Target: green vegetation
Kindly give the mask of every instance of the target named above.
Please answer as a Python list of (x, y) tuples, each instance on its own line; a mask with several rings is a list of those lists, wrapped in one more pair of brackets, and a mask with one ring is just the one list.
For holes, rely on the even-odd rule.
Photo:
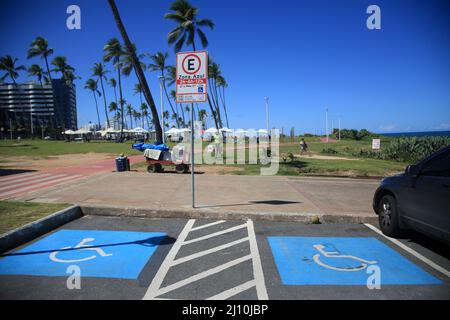
[(133, 142), (119, 143), (104, 141), (92, 141), (89, 143), (83, 143), (59, 141), (48, 141), (35, 139), (37, 140), (26, 140), (18, 141), (4, 140), (0, 141), (0, 157), (15, 156), (49, 156), (69, 154), (87, 153), (91, 152), (98, 153), (119, 154), (123, 153), (127, 155), (142, 154), (141, 152), (131, 149)]
[(43, 203), (21, 202), (0, 201), (0, 235), (32, 222), (68, 207), (70, 204), (49, 204)]
[(405, 138), (393, 139), (386, 147), (382, 147), (381, 151), (377, 152), (370, 150), (360, 150), (355, 156), (372, 158), (385, 160), (389, 160), (413, 163), (417, 163), (434, 152), (446, 146), (450, 145), (450, 138), (446, 137), (409, 137)]

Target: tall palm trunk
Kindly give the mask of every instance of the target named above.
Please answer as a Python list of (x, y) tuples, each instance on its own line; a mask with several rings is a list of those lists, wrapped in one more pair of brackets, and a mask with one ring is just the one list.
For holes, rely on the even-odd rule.
[(157, 141), (163, 141), (161, 124), (160, 123), (157, 110), (151, 93), (149, 88), (138, 58), (134, 50), (131, 42), (126, 31), (122, 21), (118, 10), (114, 0), (107, 0), (110, 6), (113, 13), (116, 24), (120, 32), (126, 46), (127, 50), (130, 55), (134, 70), (144, 93), (144, 95), (149, 106), (152, 114), (152, 120), (154, 124), (156, 133), (156, 137)]
[(107, 126), (109, 129), (110, 124), (109, 119), (107, 107), (107, 103), (105, 93), (103, 82), (103, 78), (101, 75), (100, 79), (102, 91), (104, 101), (104, 105), (105, 113), (107, 122)]
[[(48, 76), (48, 77), (50, 84), (51, 87), (54, 104), (54, 111), (57, 118), (58, 118), (57, 121), (62, 126), (63, 130), (64, 132), (65, 130), (65, 124), (63, 120), (63, 118), (60, 112), (63, 110), (59, 110), (58, 105), (53, 85), (53, 83), (48, 61), (47, 57), (44, 57)], [(58, 126), (58, 125), (59, 124), (55, 125)]]
[(94, 98), (95, 102), (97, 115), (98, 119), (99, 130), (101, 130), (101, 126), (99, 113), (97, 100), (96, 98), (95, 91), (92, 91), (93, 93)]
[(119, 93), (120, 105), (121, 123), (120, 137), (120, 141), (122, 141), (123, 137), (124, 119), (124, 104), (122, 91), (121, 76), (121, 72), (120, 67), (121, 69), (119, 62), (118, 63), (118, 77)]
[(218, 130), (219, 128), (217, 119), (216, 114), (214, 108), (214, 107), (211, 102), (210, 96), (208, 95), (207, 94), (208, 103), (211, 110), (212, 115), (214, 120), (216, 129)]
[(180, 124), (178, 118), (178, 114), (176, 112), (170, 99), (166, 89), (165, 82), (163, 82), (163, 90), (165, 93), (166, 97), (169, 102), (170, 108), (171, 106), (172, 113), (176, 115), (176, 119), (177, 127), (180, 128)]
[(226, 87), (222, 86), (222, 93), (220, 93), (220, 89), (219, 87), (219, 92), (223, 107), (226, 119), (227, 128), (231, 128), (229, 127), (229, 123), (227, 114), (227, 110), (225, 100), (225, 88)]

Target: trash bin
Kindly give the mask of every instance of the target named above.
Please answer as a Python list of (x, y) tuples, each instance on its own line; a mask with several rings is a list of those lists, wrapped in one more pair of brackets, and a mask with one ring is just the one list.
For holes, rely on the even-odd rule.
[(129, 159), (125, 156), (121, 155), (115, 159), (116, 163), (116, 171), (118, 172), (129, 171), (130, 169), (130, 164)]

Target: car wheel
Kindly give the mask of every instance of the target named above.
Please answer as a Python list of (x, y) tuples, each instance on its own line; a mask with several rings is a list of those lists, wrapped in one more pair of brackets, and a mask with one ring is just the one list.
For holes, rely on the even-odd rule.
[(401, 230), (399, 224), (399, 218), (397, 208), (396, 201), (394, 197), (390, 195), (385, 195), (380, 199), (378, 212), (379, 224), (381, 231), (386, 235), (392, 237), (396, 237), (401, 234)]

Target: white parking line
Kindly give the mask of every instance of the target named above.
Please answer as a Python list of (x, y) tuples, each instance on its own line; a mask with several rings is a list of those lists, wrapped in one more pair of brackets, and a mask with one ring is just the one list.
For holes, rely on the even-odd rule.
[(194, 259), (225, 249), (249, 240), (249, 239), (250, 238), (247, 237), (240, 239), (223, 245), (206, 250), (181, 258), (178, 259), (172, 262), (172, 266), (174, 266)]
[(173, 261), (192, 227), (196, 220), (192, 219), (188, 221), (170, 250), (160, 267), (157, 273), (151, 283), (146, 293), (143, 298), (143, 300), (148, 300), (156, 298), (158, 295), (158, 291), (166, 275), (170, 268)]
[(366, 226), (375, 232), (381, 235), (385, 238), (389, 240), (401, 248), (414, 256), (431, 267), (448, 277), (450, 277), (450, 272), (422, 255), (404, 244), (398, 240), (396, 239), (391, 238), (383, 234), (379, 229), (372, 225), (367, 223), (365, 223)]
[(268, 296), (265, 284), (265, 282), (261, 262), (259, 252), (257, 245), (256, 236), (254, 230), (253, 222), (250, 220), (247, 221), (248, 234), (250, 241), (250, 248), (253, 259), (253, 268), (256, 285), (258, 300), (268, 300)]
[[(268, 300), (259, 253), (257, 246), (253, 223), (250, 219), (246, 223), (221, 231), (212, 233), (208, 235), (186, 241), (187, 236), (190, 232), (205, 228), (222, 223), (223, 221), (219, 221), (193, 228), (195, 220), (189, 220), (186, 224), (161, 265), (145, 294), (143, 300), (156, 299), (160, 299), (159, 296), (170, 292), (230, 268), (246, 261), (252, 260), (253, 272), (253, 279), (230, 289), (228, 289), (209, 298), (210, 299), (227, 299), (254, 286), (259, 300)], [(249, 241), (250, 250), (250, 254), (246, 255), (186, 278), (177, 282), (161, 288), (161, 286), (170, 268), (206, 255), (246, 242)], [(216, 236), (237, 230), (247, 228), (248, 236), (205, 250), (177, 259), (175, 258), (183, 245), (190, 244)]]
[(252, 257), (251, 255), (247, 255), (228, 262), (211, 269), (204, 271), (193, 276), (187, 278), (165, 287), (159, 289), (156, 295), (162, 295), (169, 292), (182, 287), (196, 281), (200, 280), (209, 276), (215, 274), (232, 267), (246, 261), (251, 259)]
[(255, 286), (255, 282), (256, 281), (252, 280), (245, 283), (225, 291), (206, 299), (207, 300), (224, 300), (234, 296)]
[(234, 227), (217, 232), (207, 235), (197, 238), (195, 238), (191, 240), (185, 241), (184, 244), (189, 244), (200, 241), (204, 240), (217, 236), (227, 233), (235, 231), (247, 227), (247, 224), (243, 224)]
[(219, 221), (218, 221), (211, 223), (199, 226), (191, 229), (191, 231), (194, 231), (206, 228), (212, 226), (223, 223), (224, 221), (225, 223), (225, 220), (221, 220)]

